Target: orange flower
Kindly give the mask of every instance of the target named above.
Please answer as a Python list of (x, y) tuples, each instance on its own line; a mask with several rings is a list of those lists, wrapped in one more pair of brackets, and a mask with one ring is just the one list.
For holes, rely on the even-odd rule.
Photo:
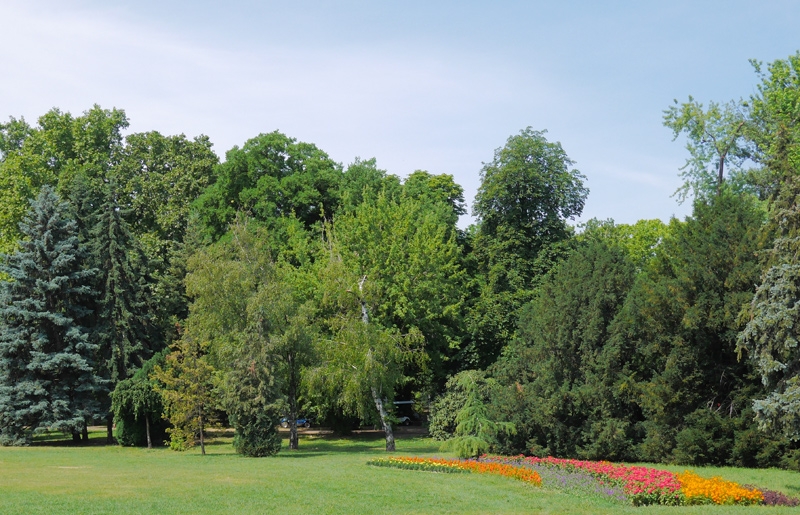
[(430, 471), (449, 469), (456, 469), (468, 472), (499, 475), (519, 480), (539, 486), (541, 485), (541, 478), (537, 472), (525, 467), (521, 467), (505, 464), (467, 460), (459, 460), (432, 458), (402, 457), (391, 457), (369, 461), (368, 464), (394, 466), (400, 468), (412, 468)]
[(715, 504), (742, 504), (746, 505), (759, 504), (763, 499), (763, 494), (759, 491), (745, 488), (734, 482), (726, 481), (718, 477), (706, 479), (688, 471), (676, 475), (681, 485), (681, 491), (685, 496), (687, 504), (702, 504), (711, 502)]

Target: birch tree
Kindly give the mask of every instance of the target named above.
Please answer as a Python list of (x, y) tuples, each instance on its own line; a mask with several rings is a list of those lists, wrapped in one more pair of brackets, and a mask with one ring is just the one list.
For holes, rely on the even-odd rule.
[(316, 385), (329, 392), (339, 392), (337, 402), (346, 412), (357, 414), (363, 421), (379, 420), (386, 436), (386, 450), (394, 450), (392, 403), (396, 390), (403, 385), (418, 389), (425, 389), (428, 379), (428, 357), (439, 362), (447, 358), (447, 349), (457, 348), (457, 342), (448, 339), (447, 323), (456, 312), (461, 301), (458, 285), (461, 275), (455, 236), (447, 221), (451, 207), (444, 204), (423, 204), (409, 197), (396, 202), (381, 195), (374, 201), (365, 203), (353, 212), (338, 217), (326, 232), (326, 247), (321, 258), (321, 313), (330, 336), (320, 344), (323, 364), (317, 368), (313, 379)]

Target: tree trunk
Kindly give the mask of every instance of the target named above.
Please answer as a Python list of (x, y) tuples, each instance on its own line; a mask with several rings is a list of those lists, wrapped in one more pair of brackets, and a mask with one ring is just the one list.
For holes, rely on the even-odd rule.
[(81, 441), (81, 437), (80, 433), (76, 432), (74, 432), (73, 431), (72, 436), (73, 443), (80, 443)]
[(382, 426), (385, 433), (386, 443), (386, 451), (393, 452), (395, 451), (395, 441), (392, 429), (391, 424), (388, 420), (388, 414), (385, 409), (384, 402), (378, 393), (377, 389), (373, 388), (372, 393), (373, 399), (380, 416)]
[(294, 360), (291, 354), (288, 359), (290, 372), (288, 396), (289, 408), (289, 414), (288, 418), (290, 433), (289, 444), (290, 450), (298, 450), (297, 417), (297, 389), (294, 365)]
[[(392, 429), (391, 424), (388, 420), (388, 415), (385, 409), (383, 400), (377, 389), (373, 387), (372, 392), (373, 400), (380, 416), (382, 426), (385, 433), (386, 443), (386, 451), (395, 452), (395, 441)], [(359, 301), (361, 306), (362, 316), (362, 321), (365, 325), (369, 323), (369, 315), (366, 302), (363, 296), (363, 285), (367, 278), (366, 274), (359, 282)]]
[(152, 449), (151, 433), (150, 430), (149, 414), (145, 414), (146, 430), (147, 443), (147, 447), (148, 449)]
[(199, 418), (200, 434), (200, 438), (201, 454), (205, 456), (204, 437), (204, 426), (202, 412), (201, 413)]
[(89, 440), (88, 433), (88, 427), (85, 422), (84, 425), (82, 429), (82, 434), (81, 432), (82, 440), (83, 442), (88, 443), (88, 438)]
[(363, 295), (363, 285), (367, 278), (366, 274), (359, 282), (359, 300), (361, 308), (362, 316), (362, 321), (365, 325), (369, 323), (369, 314), (367, 309), (367, 305)]
[(107, 416), (107, 444), (113, 444), (115, 440), (114, 441), (113, 430), (113, 414), (109, 413)]

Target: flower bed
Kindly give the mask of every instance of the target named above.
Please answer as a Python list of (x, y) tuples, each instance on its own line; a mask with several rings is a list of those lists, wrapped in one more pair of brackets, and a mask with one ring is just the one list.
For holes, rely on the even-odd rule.
[(708, 480), (688, 471), (676, 475), (681, 484), (681, 491), (685, 498), (686, 504), (734, 504), (751, 505), (763, 503), (764, 499), (762, 492), (756, 489), (746, 488), (733, 482), (723, 480), (717, 476)]
[(370, 465), (437, 472), (466, 472), (499, 475), (519, 480), (537, 486), (541, 485), (541, 478), (537, 472), (528, 468), (501, 463), (470, 460), (460, 460), (429, 458), (401, 457), (390, 457), (372, 460), (366, 463)]
[(484, 456), (479, 460), (463, 460), (432, 458), (400, 457), (381, 458), (369, 461), (369, 465), (438, 472), (495, 474), (516, 479), (538, 486), (543, 485), (578, 495), (594, 495), (639, 506), (653, 504), (674, 505), (718, 504), (723, 505), (771, 505), (800, 506), (800, 500), (776, 492), (747, 485), (742, 485), (716, 477), (707, 480), (688, 470), (679, 474), (647, 467), (589, 461), (553, 458)]
[(761, 504), (769, 506), (788, 506), (793, 507), (800, 506), (800, 499), (790, 497), (780, 492), (770, 490), (750, 485), (743, 485), (747, 488), (759, 491), (763, 495), (763, 500)]
[(487, 459), (509, 464), (515, 463), (520, 466), (553, 468), (568, 471), (581, 471), (592, 475), (601, 485), (606, 484), (622, 487), (624, 494), (629, 502), (635, 505), (648, 505), (652, 504), (671, 505), (682, 504), (681, 485), (675, 475), (671, 472), (638, 466), (629, 466), (604, 462), (598, 462), (555, 458), (551, 457), (543, 458), (518, 456), (509, 458), (501, 457)]

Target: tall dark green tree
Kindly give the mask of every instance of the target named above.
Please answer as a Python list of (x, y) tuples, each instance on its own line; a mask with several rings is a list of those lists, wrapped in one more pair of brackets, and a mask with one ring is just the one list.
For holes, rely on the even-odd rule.
[(98, 412), (97, 395), (103, 385), (95, 373), (94, 360), (97, 346), (90, 341), (88, 331), (82, 325), (90, 311), (85, 307), (93, 293), (90, 285), (95, 271), (85, 268), (85, 254), (79, 246), (75, 221), (69, 218), (67, 204), (60, 201), (52, 188), (44, 186), (20, 226), (20, 231), (24, 238), (20, 243), (20, 250), (6, 257), (0, 270), (12, 280), (0, 283), (0, 440), (5, 444), (29, 444), (33, 434), (48, 430), (64, 431), (77, 439)]
[(514, 452), (531, 451), (559, 456), (580, 456), (592, 459), (630, 459), (633, 455), (630, 443), (633, 430), (629, 417), (636, 417), (636, 408), (620, 386), (624, 375), (618, 366), (621, 350), (610, 342), (609, 329), (624, 302), (635, 276), (635, 267), (623, 250), (604, 240), (590, 237), (581, 242), (569, 257), (551, 270), (540, 286), (533, 300), (521, 309), (517, 338), (503, 350), (503, 354), (490, 370), (505, 388), (493, 399), (504, 419), (515, 423), (518, 432), (503, 439), (504, 450)]
[(146, 297), (148, 293), (146, 259), (122, 214), (117, 198), (117, 193), (113, 185), (108, 188), (106, 199), (97, 216), (97, 220), (90, 234), (91, 262), (98, 271), (98, 310), (95, 329), (110, 379), (113, 383), (128, 378), (151, 355), (154, 336), (149, 330), (151, 316)]
[(512, 337), (519, 308), (531, 299), (534, 286), (540, 277), (559, 259), (558, 244), (573, 234), (566, 221), (581, 214), (588, 191), (583, 184), (585, 177), (577, 170), (559, 143), (547, 141), (544, 131), (536, 131), (528, 128), (508, 139), (505, 146), (496, 150), (492, 161), (485, 164), (481, 172), (482, 181), (473, 206), (473, 212), (478, 220), (478, 228), (472, 244), (477, 264), (477, 275), (472, 287), (474, 300), (469, 310), (470, 340), (461, 357), (464, 368), (483, 368), (495, 360), (502, 347)]
[(736, 357), (737, 333), (743, 328), (738, 313), (751, 301), (761, 269), (757, 254), (761, 250), (760, 235), (766, 215), (751, 195), (739, 195), (724, 187), (720, 194), (696, 202), (693, 215), (684, 222), (673, 221), (670, 231), (649, 268), (639, 275), (612, 330), (612, 340), (622, 351), (621, 356), (628, 356), (621, 366), (627, 370), (628, 388), (636, 392), (643, 419), (643, 439), (639, 448), (641, 458), (648, 460), (674, 460), (685, 463), (723, 463), (734, 460), (738, 434), (748, 431), (751, 421), (750, 400), (757, 390), (750, 366)]
[[(113, 181), (106, 187), (105, 200), (95, 215), (96, 221), (89, 234), (90, 262), (98, 271), (96, 288), (98, 295), (93, 327), (94, 340), (99, 344), (104, 376), (108, 379), (112, 390), (118, 382), (129, 378), (154, 351), (164, 346), (153, 322), (153, 309), (147, 301), (150, 291), (146, 258), (121, 211), (116, 185)], [(113, 440), (112, 415), (108, 414), (108, 440)]]

